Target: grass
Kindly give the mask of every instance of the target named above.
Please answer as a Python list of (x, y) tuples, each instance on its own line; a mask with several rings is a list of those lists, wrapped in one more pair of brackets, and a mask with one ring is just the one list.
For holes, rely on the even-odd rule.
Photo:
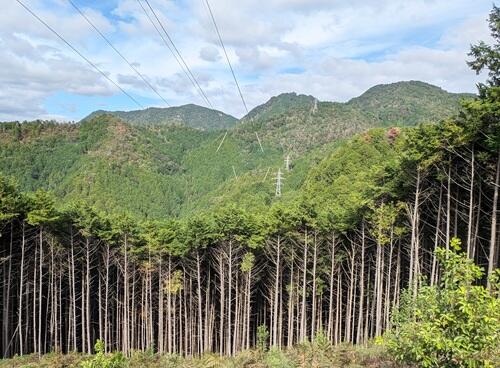
[[(174, 355), (159, 355), (148, 352), (134, 352), (124, 365), (116, 368), (231, 368), (303, 368), (368, 367), (400, 367), (386, 353), (382, 346), (373, 345), (363, 346), (341, 345), (334, 347), (318, 344), (306, 343), (287, 350), (271, 349), (266, 352), (255, 350), (244, 351), (233, 357), (221, 357), (215, 354), (206, 354), (200, 357), (191, 358)], [(82, 354), (59, 354), (53, 353), (42, 356), (39, 360), (38, 355), (28, 355), (0, 361), (0, 368), (62, 367), (72, 367), (79, 368), (82, 362), (91, 360), (93, 358)], [(94, 368), (101, 368), (99, 365)]]

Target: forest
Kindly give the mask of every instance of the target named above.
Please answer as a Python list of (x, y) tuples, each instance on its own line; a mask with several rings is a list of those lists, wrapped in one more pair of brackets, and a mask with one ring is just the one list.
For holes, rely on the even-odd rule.
[[(446, 340), (436, 348), (436, 360), (422, 361), (421, 352), (398, 354), (396, 359), (428, 366), (494, 366), (498, 361), (500, 330), (498, 294), (500, 155), (500, 99), (498, 44), (472, 46), (470, 67), (477, 72), (489, 70), (488, 83), (479, 85), (477, 98), (464, 100), (458, 113), (440, 121), (408, 127), (382, 127), (366, 130), (338, 145), (306, 174), (303, 182), (294, 194), (272, 202), (264, 210), (252, 211), (250, 196), (247, 207), (225, 202), (182, 218), (146, 218), (122, 211), (107, 211), (81, 199), (61, 204), (49, 190), (23, 191), (12, 177), (0, 176), (0, 257), (1, 355), (6, 358), (17, 355), (79, 352), (87, 354), (119, 352), (128, 358), (136, 351), (196, 358), (210, 352), (221, 356), (235, 356), (264, 345), (283, 351), (315, 340), (334, 345), (344, 344), (365, 345), (372, 341), (387, 341), (394, 351), (401, 351), (403, 332), (411, 332), (401, 320), (412, 319), (417, 332), (419, 315), (405, 316), (412, 306), (439, 301), (432, 290), (466, 282), (465, 294), (478, 296), (459, 310), (470, 320), (478, 312), (484, 313), (473, 323), (464, 323), (458, 332), (441, 324), (449, 341), (457, 336), (465, 341), (458, 347)], [(494, 7), (490, 20), (493, 36), (500, 41), (500, 10)], [(486, 309), (477, 309), (485, 299)], [(470, 347), (468, 337), (478, 343)]]

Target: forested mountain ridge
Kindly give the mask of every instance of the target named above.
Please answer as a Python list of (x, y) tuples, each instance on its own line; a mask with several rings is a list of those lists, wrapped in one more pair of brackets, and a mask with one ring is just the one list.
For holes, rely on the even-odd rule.
[(438, 87), (423, 82), (407, 81), (374, 86), (360, 96), (345, 103), (331, 102), (323, 102), (311, 96), (288, 93), (274, 97), (264, 104), (252, 110), (235, 129), (250, 140), (256, 131), (264, 141), (282, 147), (287, 151), (300, 154), (320, 145), (339, 139), (344, 139), (369, 128), (381, 126), (410, 126), (425, 122), (438, 121), (457, 113), (461, 99), (473, 98), (474, 94), (460, 93), (449, 93)]
[(450, 93), (436, 86), (426, 83), (418, 81), (409, 81), (375, 86), (369, 89), (361, 95), (348, 101), (347, 105), (355, 107), (359, 109), (368, 116), (376, 119), (385, 126), (414, 125), (424, 122), (429, 122), (439, 120), (451, 116), (456, 113), (457, 104), (464, 99), (474, 98), (475, 96), (469, 93)]
[(218, 130), (231, 128), (238, 123), (238, 119), (225, 113), (193, 104), (187, 104), (187, 105), (165, 108), (150, 107), (142, 110), (126, 111), (110, 111), (98, 110), (86, 117), (81, 121), (90, 120), (97, 115), (108, 114), (113, 115), (120, 118), (124, 121), (133, 125), (151, 126), (152, 125), (181, 125), (202, 130)]
[[(152, 109), (122, 113), (96, 113), (76, 124), (58, 124), (53, 122), (5, 123), (0, 125), (0, 172), (15, 177), (23, 189), (34, 190), (40, 188), (53, 190), (57, 197), (67, 200), (86, 199), (107, 212), (120, 208), (141, 217), (185, 216), (200, 210), (236, 201), (263, 209), (274, 201), (274, 178), (285, 157), (289, 156), (294, 169), (285, 174), (284, 195), (290, 195), (300, 187), (309, 170), (336, 148), (341, 141), (367, 129), (391, 124), (379, 116), (392, 116), (397, 125), (413, 125), (418, 121), (426, 121), (431, 114), (440, 119), (458, 110), (458, 102), (462, 95), (450, 94), (436, 87), (417, 82), (403, 82), (393, 85), (379, 86), (349, 103), (320, 102), (313, 97), (290, 93), (277, 96), (253, 110), (237, 124), (230, 118), (232, 127), (226, 132), (214, 128), (212, 119), (218, 112), (193, 105), (158, 110)], [(161, 123), (160, 116), (183, 117), (174, 123)], [(419, 93), (424, 101), (417, 104), (414, 100)], [(191, 118), (195, 119), (186, 124), (180, 121)], [(257, 136), (264, 147), (261, 151)]]

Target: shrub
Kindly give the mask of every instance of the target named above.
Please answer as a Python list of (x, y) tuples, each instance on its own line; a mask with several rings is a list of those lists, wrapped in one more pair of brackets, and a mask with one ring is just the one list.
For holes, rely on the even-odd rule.
[(461, 242), (454, 238), (450, 247), (455, 250), (436, 249), (436, 254), (443, 270), (442, 282), (437, 286), (422, 286), (414, 298), (409, 289), (403, 293), (400, 308), (393, 312), (393, 329), (386, 334), (384, 338), (390, 353), (399, 361), (418, 364), (423, 367), (492, 367), (497, 366), (500, 353), (500, 301), (498, 293), (498, 276), (489, 281), (493, 286), (491, 291), (482, 286), (474, 285), (483, 277), (483, 270), (459, 252)]
[(268, 368), (291, 368), (297, 365), (288, 357), (284, 351), (276, 347), (272, 347), (267, 353), (265, 357), (265, 363)]
[(266, 325), (259, 325), (257, 329), (257, 349), (262, 352), (266, 351), (267, 349), (267, 344), (269, 336), (269, 332)]
[(97, 340), (95, 347), (96, 354), (92, 358), (88, 360), (84, 361), (80, 364), (81, 368), (124, 368), (127, 366), (127, 362), (125, 358), (122, 353), (105, 354), (104, 350), (104, 342), (100, 340)]

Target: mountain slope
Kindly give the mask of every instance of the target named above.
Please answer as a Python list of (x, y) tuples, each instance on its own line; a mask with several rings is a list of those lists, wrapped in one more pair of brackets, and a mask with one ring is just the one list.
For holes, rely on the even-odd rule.
[(383, 125), (414, 125), (424, 121), (434, 121), (437, 119), (444, 118), (456, 113), (458, 104), (461, 99), (470, 98), (474, 97), (474, 94), (460, 93), (450, 93), (438, 87), (423, 82), (415, 81), (400, 82), (384, 85), (378, 85), (371, 88), (360, 96), (352, 99), (346, 104), (360, 110), (370, 118), (374, 119)]
[(252, 110), (235, 129), (248, 140), (253, 140), (257, 131), (264, 144), (282, 147), (285, 151), (294, 153), (299, 155), (317, 146), (339, 139), (344, 139), (371, 127), (395, 125), (414, 125), (422, 122), (437, 121), (457, 113), (461, 98), (472, 98), (472, 94), (456, 94), (447, 92), (438, 87), (422, 82), (411, 81), (375, 86), (362, 95), (346, 103), (328, 102), (321, 102), (311, 96), (284, 94), (274, 97), (264, 104)]
[[(252, 110), (239, 124), (233, 124), (219, 150), (225, 132), (215, 129), (212, 119), (217, 112), (192, 105), (169, 109), (149, 110), (123, 113), (127, 121), (119, 117), (120, 113), (97, 112), (77, 124), (59, 124), (51, 122), (13, 123), (0, 123), (0, 172), (15, 177), (23, 189), (32, 190), (39, 188), (52, 190), (64, 202), (85, 198), (101, 209), (106, 211), (127, 210), (141, 217), (161, 218), (175, 216), (188, 216), (197, 211), (228, 203), (239, 203), (252, 208), (264, 209), (274, 201), (274, 178), (278, 169), (283, 169), (284, 156), (290, 155), (294, 170), (284, 172), (283, 197), (291, 196), (301, 187), (310, 170), (337, 148), (342, 141), (371, 128), (393, 125), (413, 125), (421, 121), (438, 120), (456, 113), (461, 95), (450, 94), (436, 87), (417, 82), (402, 82), (397, 84), (374, 87), (361, 96), (346, 103), (320, 102), (313, 97), (291, 93), (279, 95)], [(263, 153), (257, 140), (256, 132), (262, 143)]]
[(142, 110), (127, 111), (106, 111), (100, 110), (92, 113), (82, 121), (90, 120), (97, 115), (106, 114), (110, 114), (120, 118), (124, 121), (134, 125), (148, 126), (153, 125), (182, 125), (196, 129), (207, 130), (218, 130), (231, 128), (237, 124), (239, 120), (232, 116), (219, 111), (210, 109), (193, 104), (189, 104), (181, 106), (166, 108), (157, 108), (153, 107)]

